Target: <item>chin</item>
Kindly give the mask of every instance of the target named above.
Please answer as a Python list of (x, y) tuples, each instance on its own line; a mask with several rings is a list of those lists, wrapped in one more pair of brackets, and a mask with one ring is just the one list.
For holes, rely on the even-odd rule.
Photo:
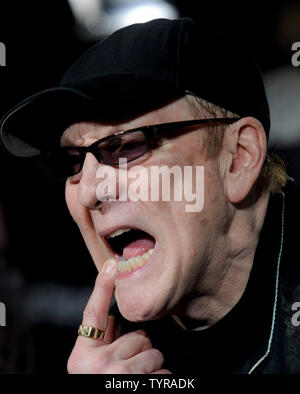
[(120, 312), (124, 318), (132, 322), (140, 322), (152, 320), (155, 320), (161, 317), (165, 314), (163, 306), (161, 304), (163, 303), (156, 302), (153, 297), (148, 297), (152, 299), (148, 299), (144, 296), (133, 296), (128, 294), (122, 297), (116, 290), (115, 296), (118, 306)]

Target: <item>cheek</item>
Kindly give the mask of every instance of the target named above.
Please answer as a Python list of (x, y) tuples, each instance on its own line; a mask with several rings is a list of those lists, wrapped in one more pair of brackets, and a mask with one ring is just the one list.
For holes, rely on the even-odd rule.
[(220, 219), (219, 215), (221, 215), (224, 210), (225, 206), (225, 198), (224, 187), (223, 182), (220, 176), (217, 166), (213, 165), (207, 165), (205, 169), (204, 192), (205, 203), (204, 206), (204, 211), (211, 212), (211, 220), (216, 220)]
[[(174, 228), (180, 229), (182, 243), (185, 250), (190, 252), (191, 257), (198, 255), (200, 249), (206, 248), (213, 238), (216, 231), (226, 218), (226, 206), (224, 193), (222, 187), (222, 183), (216, 167), (209, 162), (204, 162), (197, 165), (204, 165), (204, 183), (202, 178), (201, 181), (203, 184), (203, 191), (200, 189), (204, 202), (202, 210), (198, 212), (186, 212), (184, 207), (188, 206), (191, 202), (177, 203), (173, 204), (174, 206), (173, 218), (175, 219)], [(194, 182), (200, 181), (196, 179), (193, 179)]]

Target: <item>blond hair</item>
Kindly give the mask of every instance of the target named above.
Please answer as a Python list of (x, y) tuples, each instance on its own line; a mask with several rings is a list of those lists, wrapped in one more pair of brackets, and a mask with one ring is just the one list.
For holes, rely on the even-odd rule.
[[(283, 160), (273, 152), (267, 151), (264, 163), (258, 178), (256, 182), (255, 187), (258, 192), (268, 191), (272, 193), (282, 193), (288, 179), (288, 176), (286, 166)], [(228, 110), (226, 110), (198, 97), (191, 94), (185, 96), (193, 115), (196, 117), (200, 116), (205, 118), (212, 117), (228, 117), (239, 118), (238, 115)], [(218, 126), (211, 126), (209, 130), (205, 134), (204, 145), (207, 157), (208, 158), (213, 158), (217, 157), (221, 149), (225, 130), (227, 126), (225, 125), (220, 125)]]

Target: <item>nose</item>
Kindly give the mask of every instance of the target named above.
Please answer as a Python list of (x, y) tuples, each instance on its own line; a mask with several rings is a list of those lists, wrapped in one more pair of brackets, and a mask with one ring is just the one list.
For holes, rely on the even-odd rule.
[(112, 199), (114, 200), (119, 198), (118, 191), (119, 187), (117, 177), (116, 169), (110, 166), (99, 163), (95, 156), (90, 153), (87, 153), (82, 169), (82, 172), (78, 189), (78, 197), (79, 201), (82, 205), (90, 210), (98, 210), (103, 200)]
[(99, 182), (96, 175), (99, 167), (99, 163), (95, 157), (91, 153), (87, 153), (84, 162), (83, 166), (81, 171), (82, 171), (78, 189), (78, 198), (80, 203), (85, 207), (89, 209), (98, 209), (101, 203), (97, 197), (97, 186)]

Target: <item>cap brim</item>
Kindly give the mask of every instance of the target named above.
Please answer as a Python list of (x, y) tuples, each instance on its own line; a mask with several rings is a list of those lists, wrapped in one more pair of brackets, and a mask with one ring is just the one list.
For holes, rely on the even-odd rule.
[(43, 150), (49, 150), (59, 146), (60, 138), (64, 130), (70, 125), (76, 122), (86, 120), (98, 120), (104, 122), (117, 122), (135, 117), (142, 113), (152, 110), (184, 94), (181, 90), (164, 82), (142, 76), (127, 74), (112, 74), (98, 77), (68, 86), (61, 86), (42, 91), (21, 102), (2, 118), (0, 126), (1, 139), (5, 149), (15, 156), (24, 157), (37, 155)]

